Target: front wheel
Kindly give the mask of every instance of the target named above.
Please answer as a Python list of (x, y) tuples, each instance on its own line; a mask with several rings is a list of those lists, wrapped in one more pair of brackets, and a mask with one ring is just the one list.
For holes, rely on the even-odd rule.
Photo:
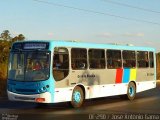
[(136, 87), (134, 83), (132, 82), (131, 81), (128, 85), (127, 94), (128, 99), (132, 101), (135, 97), (136, 93)]
[(71, 103), (72, 107), (77, 108), (81, 107), (83, 103), (84, 99), (84, 94), (82, 88), (78, 86), (76, 86), (73, 91), (72, 96), (72, 98)]

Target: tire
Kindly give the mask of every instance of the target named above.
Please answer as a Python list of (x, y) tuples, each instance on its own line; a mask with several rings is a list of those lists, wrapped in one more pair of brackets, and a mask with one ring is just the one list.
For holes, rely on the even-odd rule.
[(84, 101), (84, 93), (81, 87), (77, 86), (76, 86), (73, 91), (72, 96), (72, 98), (71, 103), (72, 107), (77, 108), (81, 107)]
[(132, 82), (131, 81), (128, 85), (127, 94), (128, 99), (131, 101), (133, 101), (134, 97), (135, 99), (136, 93), (136, 87), (134, 83)]

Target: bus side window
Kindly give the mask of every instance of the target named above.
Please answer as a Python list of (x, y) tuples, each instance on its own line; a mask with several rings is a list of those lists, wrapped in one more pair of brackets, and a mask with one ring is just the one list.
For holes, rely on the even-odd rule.
[(89, 60), (90, 68), (93, 69), (104, 69), (105, 67), (105, 51), (100, 49), (90, 49), (89, 52)]
[(77, 48), (72, 48), (71, 51), (71, 66), (73, 70), (78, 70), (87, 69), (87, 65), (88, 67), (87, 62), (87, 49)]
[(107, 56), (106, 54), (107, 58), (107, 68), (110, 69), (115, 69), (123, 67), (122, 66), (122, 60), (121, 51), (119, 50), (109, 50), (109, 48), (106, 52)]
[(125, 50), (122, 52), (123, 56), (123, 67), (126, 68), (124, 67), (129, 68), (135, 68), (136, 66), (136, 60), (135, 51), (131, 51)]
[(138, 68), (145, 68), (149, 67), (148, 53), (147, 51), (137, 51), (137, 64)]

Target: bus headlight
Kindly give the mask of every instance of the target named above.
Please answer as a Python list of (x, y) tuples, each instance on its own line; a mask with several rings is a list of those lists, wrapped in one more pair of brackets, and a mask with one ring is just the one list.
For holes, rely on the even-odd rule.
[(46, 87), (43, 87), (39, 89), (39, 93), (43, 93), (47, 91)]
[(37, 102), (41, 102), (39, 103), (44, 102), (45, 102), (45, 98), (36, 98), (35, 101)]

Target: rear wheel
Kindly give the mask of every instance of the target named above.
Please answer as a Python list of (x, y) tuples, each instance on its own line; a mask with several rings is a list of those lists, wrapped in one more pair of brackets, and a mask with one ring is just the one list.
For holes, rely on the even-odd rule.
[(81, 107), (83, 103), (84, 99), (84, 94), (82, 88), (78, 86), (76, 86), (73, 91), (72, 96), (72, 98), (71, 103), (72, 107), (77, 108)]
[(132, 82), (131, 81), (128, 85), (127, 94), (128, 99), (132, 101), (135, 97), (136, 93), (136, 87), (134, 83)]

